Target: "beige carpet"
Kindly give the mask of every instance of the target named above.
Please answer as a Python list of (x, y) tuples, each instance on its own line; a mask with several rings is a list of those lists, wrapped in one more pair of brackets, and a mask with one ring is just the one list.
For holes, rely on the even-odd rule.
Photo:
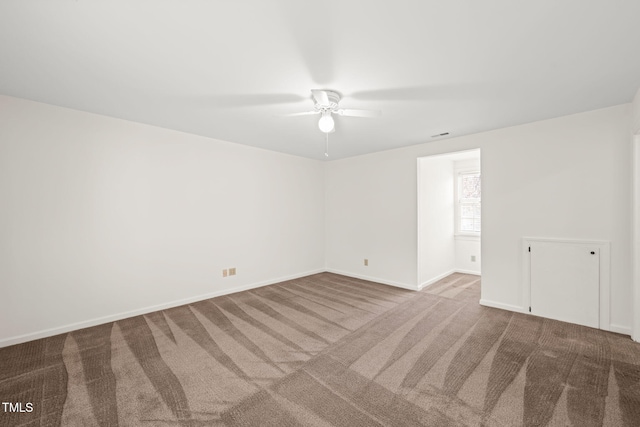
[(136, 425), (161, 426), (414, 426), (567, 426), (640, 426), (640, 346), (628, 337), (580, 326), (478, 306), (480, 283), (476, 276), (453, 274), (419, 293), (326, 273), (252, 290), (10, 347), (0, 349), (0, 401), (33, 403), (33, 412), (5, 413), (0, 406), (0, 426), (119, 426)]

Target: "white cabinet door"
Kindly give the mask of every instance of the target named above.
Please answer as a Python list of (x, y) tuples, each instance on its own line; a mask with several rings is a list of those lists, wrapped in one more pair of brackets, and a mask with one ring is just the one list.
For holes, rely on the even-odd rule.
[(599, 327), (599, 280), (600, 252), (598, 246), (581, 243), (553, 242), (531, 242), (530, 247), (530, 295), (531, 313), (540, 316), (597, 328)]

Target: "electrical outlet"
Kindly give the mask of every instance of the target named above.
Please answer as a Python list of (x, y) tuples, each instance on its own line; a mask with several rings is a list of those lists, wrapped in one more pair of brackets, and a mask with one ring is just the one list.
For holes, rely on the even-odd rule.
[(476, 257), (475, 255), (471, 255), (471, 262), (476, 262)]
[(228, 276), (228, 272), (227, 269), (223, 269), (222, 271), (222, 275), (223, 277), (227, 277)]
[(236, 268), (230, 268), (229, 271), (229, 275), (231, 276), (236, 275)]
[(368, 266), (368, 259), (364, 259), (364, 266)]

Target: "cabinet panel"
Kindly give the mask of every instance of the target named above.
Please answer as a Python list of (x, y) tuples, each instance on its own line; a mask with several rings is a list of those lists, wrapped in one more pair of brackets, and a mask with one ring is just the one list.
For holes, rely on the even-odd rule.
[(530, 242), (530, 305), (532, 314), (559, 320), (599, 328), (600, 272), (600, 250), (599, 246), (587, 243), (546, 241)]

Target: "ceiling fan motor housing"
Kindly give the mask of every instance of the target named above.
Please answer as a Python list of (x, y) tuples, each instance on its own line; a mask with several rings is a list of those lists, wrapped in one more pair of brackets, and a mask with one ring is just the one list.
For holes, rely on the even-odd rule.
[(337, 109), (339, 102), (341, 98), (340, 94), (334, 91), (330, 91), (326, 90), (328, 91), (323, 91), (327, 94), (328, 103), (316, 103), (315, 108), (320, 111), (334, 111)]

